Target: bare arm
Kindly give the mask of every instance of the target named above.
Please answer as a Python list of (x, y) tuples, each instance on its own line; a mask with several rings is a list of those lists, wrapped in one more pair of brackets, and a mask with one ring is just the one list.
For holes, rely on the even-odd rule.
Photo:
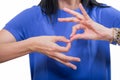
[[(59, 62), (63, 63), (65, 65), (74, 69), (78, 68), (73, 64), (72, 65), (71, 61), (75, 61), (79, 62), (80, 60), (79, 58), (70, 56), (66, 56), (65, 54), (62, 54), (62, 52), (66, 52), (69, 51), (69, 50), (71, 46), (70, 40), (66, 39), (65, 37), (59, 36), (47, 36), (33, 37), (22, 41), (16, 42), (16, 40), (13, 36), (12, 34), (5, 30), (1, 30), (3, 31), (0, 31), (0, 62), (4, 62), (18, 57), (28, 54), (31, 52), (39, 52), (44, 54), (53, 59), (58, 61)], [(61, 41), (67, 43), (67, 46), (65, 47), (60, 46), (56, 44), (57, 41)]]
[(31, 52), (30, 49), (28, 49), (29, 44), (30, 46), (29, 42), (26, 41), (26, 40), (18, 42), (16, 42), (16, 39), (12, 36), (13, 35), (8, 32), (9, 31), (3, 30), (1, 30), (0, 33), (0, 63), (3, 62), (16, 58), (27, 54)]

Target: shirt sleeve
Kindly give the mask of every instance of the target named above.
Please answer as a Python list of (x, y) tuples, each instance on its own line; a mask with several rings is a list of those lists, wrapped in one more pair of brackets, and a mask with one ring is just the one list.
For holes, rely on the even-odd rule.
[(101, 13), (101, 23), (107, 27), (111, 28), (114, 27), (120, 28), (120, 11), (119, 11), (112, 7), (108, 7), (106, 8), (102, 8)]
[(36, 18), (35, 14), (36, 16), (36, 6), (34, 6), (32, 7), (27, 9), (23, 11), (17, 15), (11, 20), (7, 23), (3, 29), (7, 30), (8, 31), (15, 37), (16, 41), (20, 41), (25, 39), (25, 33), (26, 29), (28, 29), (30, 24), (31, 24), (34, 19), (35, 16)]

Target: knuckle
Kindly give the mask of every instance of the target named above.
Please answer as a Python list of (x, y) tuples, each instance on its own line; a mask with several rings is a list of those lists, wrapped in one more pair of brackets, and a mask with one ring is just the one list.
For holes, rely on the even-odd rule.
[(69, 50), (69, 48), (67, 48), (66, 47), (65, 52), (68, 52)]
[(76, 27), (75, 26), (71, 28), (73, 29), (74, 31)]
[(64, 59), (66, 61), (71, 61), (69, 57), (67, 56), (65, 56)]
[(48, 51), (51, 52), (55, 52), (56, 51), (56, 47), (54, 46), (50, 46), (52, 47), (48, 48)]
[(53, 57), (52, 58), (56, 57), (54, 52), (49, 52), (49, 56)]
[(76, 19), (73, 17), (72, 16), (71, 21), (74, 21)]
[(68, 56), (63, 56), (61, 59), (66, 62), (69, 61), (67, 57)]
[(49, 52), (53, 52), (55, 50), (53, 48), (49, 48), (48, 50)]
[(54, 46), (49, 50), (54, 51), (56, 51), (57, 48)]
[(67, 60), (72, 61), (72, 58), (70, 57), (67, 58), (69, 59)]
[(72, 61), (75, 59), (71, 57), (70, 58), (69, 56), (69, 60)]
[(65, 39), (67, 39), (63, 36), (60, 38)]

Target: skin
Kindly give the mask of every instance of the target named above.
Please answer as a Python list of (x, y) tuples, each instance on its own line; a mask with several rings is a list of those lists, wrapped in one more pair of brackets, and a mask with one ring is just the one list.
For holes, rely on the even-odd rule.
[(65, 7), (73, 10), (77, 8), (79, 8), (79, 6), (80, 0), (58, 0), (60, 10), (61, 9), (63, 9)]
[[(32, 52), (39, 52), (55, 60), (56, 60), (61, 63), (75, 70), (77, 69), (77, 65), (76, 67), (75, 65), (71, 63), (72, 61), (79, 62), (80, 60), (80, 58), (69, 56), (68, 56), (64, 54), (61, 53), (65, 52), (69, 51), (69, 50), (71, 46), (70, 40), (69, 40), (62, 36), (46, 36), (32, 37), (28, 39), (22, 41), (16, 42), (16, 40), (14, 36), (9, 32), (8, 31), (3, 29), (3, 30), (0, 31), (0, 61), (1, 63), (7, 61), (8, 61), (15, 58), (23, 56), (27, 54), (30, 54)], [(74, 1), (72, 0), (67, 1), (69, 0), (64, 1), (66, 0), (60, 0), (64, 2), (64, 5), (60, 5), (60, 7), (64, 6), (68, 6), (72, 8), (74, 8), (74, 6), (71, 6), (72, 2)], [(56, 44), (57, 41), (61, 41), (67, 43), (67, 46), (65, 47), (60, 46)], [(75, 5), (77, 0), (74, 0), (75, 1), (74, 4)], [(71, 4), (67, 4), (70, 2)]]
[[(78, 39), (85, 39), (98, 40), (102, 40), (111, 41), (113, 38), (113, 34), (112, 36), (113, 30), (110, 28), (108, 28), (98, 23), (97, 23), (91, 19), (83, 7), (81, 3), (79, 6), (79, 7), (82, 13), (82, 14), (79, 13), (74, 11), (74, 10), (69, 9), (67, 8), (63, 8), (64, 11), (68, 12), (68, 13), (73, 15), (75, 17), (63, 18), (59, 18), (58, 21), (63, 22), (73, 22), (77, 23), (77, 24), (73, 26), (72, 32), (70, 36), (71, 37), (71, 41)], [(77, 31), (81, 29), (85, 30), (84, 31), (84, 33), (80, 34), (76, 34)]]
[[(76, 17), (72, 18), (64, 18), (58, 19), (59, 21), (64, 22), (77, 22), (78, 24), (73, 27), (73, 30), (71, 35), (71, 39), (69, 40), (62, 36), (44, 36), (32, 37), (28, 39), (22, 41), (16, 42), (16, 40), (14, 36), (11, 33), (4, 29), (0, 31), (0, 61), (1, 63), (7, 61), (8, 61), (15, 58), (23, 56), (32, 52), (39, 52), (55, 60), (56, 60), (61, 63), (75, 70), (76, 68), (77, 70), (77, 66), (76, 66), (70, 62), (72, 61), (79, 62), (80, 60), (80, 58), (69, 56), (61, 53), (65, 52), (69, 51), (69, 50), (71, 46), (71, 41), (81, 38), (85, 39), (106, 40), (110, 40), (112, 38), (111, 33), (112, 35), (112, 30), (105, 27), (99, 24), (94, 22), (87, 14), (81, 5), (80, 4), (80, 8), (83, 14), (80, 14), (74, 11), (71, 11), (79, 7), (78, 0), (59, 0), (59, 5), (60, 9), (64, 9), (67, 12), (74, 15)], [(60, 46), (56, 44), (57, 41), (61, 41), (67, 43), (67, 46), (65, 47)], [(86, 31), (82, 34), (76, 34), (76, 31), (80, 29), (84, 29)], [(64, 6), (68, 8), (66, 8), (62, 7)]]

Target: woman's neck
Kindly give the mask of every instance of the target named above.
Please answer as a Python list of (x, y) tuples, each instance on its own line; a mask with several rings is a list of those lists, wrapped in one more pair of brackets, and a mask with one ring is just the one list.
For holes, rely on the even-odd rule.
[(63, 9), (65, 7), (70, 9), (74, 9), (73, 10), (77, 8), (79, 8), (79, 6), (80, 0), (58, 0), (60, 10), (61, 9)]

